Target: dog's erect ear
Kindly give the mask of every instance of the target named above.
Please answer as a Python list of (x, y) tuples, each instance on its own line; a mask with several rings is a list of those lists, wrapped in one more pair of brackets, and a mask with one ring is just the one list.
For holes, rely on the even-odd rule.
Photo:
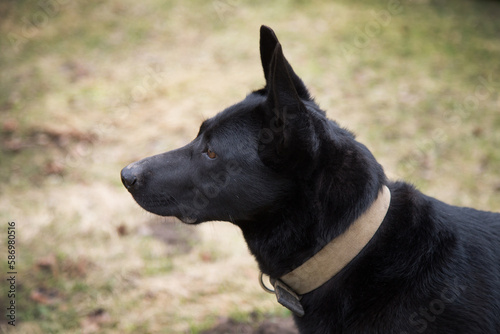
[(281, 44), (278, 43), (275, 48), (270, 65), (269, 77), (267, 81), (268, 93), (268, 105), (273, 109), (279, 112), (283, 112), (285, 108), (298, 109), (303, 109), (300, 107), (304, 107), (299, 94), (295, 86), (293, 79), (294, 73), (290, 73), (291, 68), (288, 63), (283, 54)]
[(261, 60), (265, 78), (267, 83), (269, 74), (271, 61), (276, 47), (279, 42), (273, 30), (263, 24), (260, 29), (260, 50)]
[[(266, 80), (266, 87), (269, 87), (270, 74), (271, 68), (271, 64), (276, 48), (280, 44), (276, 35), (272, 29), (264, 25), (262, 25), (260, 29), (260, 48), (261, 60), (265, 78)], [(290, 65), (284, 56), (283, 57), (284, 63), (296, 90), (299, 96), (304, 99), (310, 99), (310, 95), (308, 91), (302, 81), (295, 73)]]
[(259, 153), (262, 160), (265, 164), (280, 170), (291, 167), (299, 161), (310, 161), (311, 146), (314, 142), (314, 135), (309, 112), (302, 101), (296, 88), (290, 67), (283, 54), (281, 45), (277, 42), (269, 67), (269, 76), (267, 82), (267, 107), (264, 116), (259, 145)]

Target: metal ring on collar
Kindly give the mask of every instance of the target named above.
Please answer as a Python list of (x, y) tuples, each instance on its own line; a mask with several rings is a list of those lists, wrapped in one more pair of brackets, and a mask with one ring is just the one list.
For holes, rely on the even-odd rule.
[(268, 288), (265, 284), (263, 280), (264, 273), (260, 272), (259, 282), (263, 290), (269, 293), (275, 294), (275, 290), (273, 289)]

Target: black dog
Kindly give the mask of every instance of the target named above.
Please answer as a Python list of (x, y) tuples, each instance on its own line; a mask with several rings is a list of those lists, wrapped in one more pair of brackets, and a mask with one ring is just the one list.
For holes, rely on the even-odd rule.
[(262, 26), (260, 48), (266, 86), (203, 123), (196, 138), (185, 147), (138, 161), (123, 169), (121, 175), (124, 185), (143, 208), (158, 215), (175, 216), (186, 223), (194, 224), (212, 220), (230, 221), (240, 227), (250, 250), (255, 257), (262, 272), (270, 276), (279, 300), (295, 313), (295, 321), (301, 333), (500, 333), (500, 214), (451, 206), (424, 195), (407, 183), (387, 181), (382, 168), (365, 146), (356, 141), (353, 134), (327, 119), (283, 55), (281, 47), (272, 29)]

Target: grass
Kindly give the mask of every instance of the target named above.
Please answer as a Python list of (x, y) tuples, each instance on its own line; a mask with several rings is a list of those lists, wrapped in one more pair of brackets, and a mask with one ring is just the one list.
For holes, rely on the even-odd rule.
[[(211, 223), (195, 228), (198, 235), (189, 252), (179, 252), (143, 230), (155, 219), (137, 206), (119, 183), (119, 170), (131, 161), (185, 144), (195, 136), (199, 123), (263, 84), (258, 51), (258, 27), (265, 23), (274, 28), (283, 44), (285, 54), (329, 116), (350, 129), (373, 151), (391, 178), (408, 180), (430, 195), (450, 203), (494, 211), (500, 211), (500, 96), (499, 57), (500, 3), (491, 1), (402, 1), (396, 10), (386, 1), (233, 1), (225, 0), (188, 2), (149, 0), (143, 2), (108, 0), (89, 2), (48, 1), (53, 7), (42, 9), (38, 0), (0, 3), (0, 67), (0, 179), (0, 221), (16, 221), (18, 229), (18, 325), (14, 329), (0, 321), (0, 333), (196, 333), (213, 325), (220, 315), (244, 322), (252, 318), (252, 314), (288, 316), (272, 297), (260, 290), (257, 281), (258, 270), (238, 230), (225, 223)], [(0, 305), (6, 305), (6, 284), (0, 285)], [(178, 224), (165, 219), (164, 224)]]

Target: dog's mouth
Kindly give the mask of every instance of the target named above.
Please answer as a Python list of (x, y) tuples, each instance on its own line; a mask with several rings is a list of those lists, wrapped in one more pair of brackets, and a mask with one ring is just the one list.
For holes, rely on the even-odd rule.
[(177, 218), (186, 224), (192, 224), (190, 225), (201, 223), (196, 217), (180, 213), (183, 211), (179, 209), (179, 204), (173, 196), (165, 194), (148, 195), (140, 194), (136, 194), (132, 193), (132, 195), (135, 200), (141, 207), (147, 211), (157, 215), (164, 216), (173, 216)]
[(132, 195), (135, 200), (141, 207), (150, 212), (158, 215), (165, 216), (171, 216), (172, 214), (170, 208), (177, 206), (177, 201), (171, 196), (163, 194), (150, 195), (142, 194), (136, 194), (132, 193)]
[(195, 225), (200, 223), (202, 222), (198, 221), (199, 220), (193, 217), (176, 217), (184, 223), (187, 224), (191, 225)]

